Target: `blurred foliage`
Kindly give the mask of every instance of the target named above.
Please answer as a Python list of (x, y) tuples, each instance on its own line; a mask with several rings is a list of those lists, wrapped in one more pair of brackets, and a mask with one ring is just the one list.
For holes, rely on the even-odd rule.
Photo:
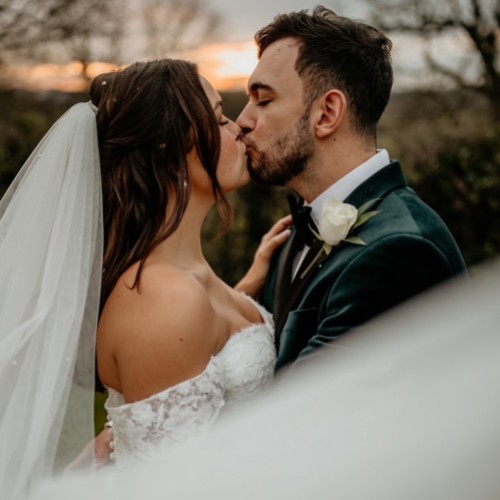
[(76, 94), (49, 93), (39, 94), (15, 90), (0, 91), (0, 196), (2, 196), (24, 162), (40, 140), (50, 127), (65, 110), (74, 103), (89, 98)]
[[(468, 264), (475, 265), (500, 253), (500, 229), (497, 223), (500, 218), (500, 127), (492, 121), (488, 112), (489, 100), (479, 100), (477, 95), (460, 92), (437, 93), (427, 92), (394, 94), (379, 127), (379, 147), (387, 148), (391, 156), (400, 160), (409, 182), (422, 198), (440, 214), (453, 232)], [(286, 189), (252, 184), (229, 196), (234, 210), (234, 221), (229, 233), (220, 237), (220, 227), (215, 211), (209, 215), (204, 228), (204, 248), (207, 258), (219, 275), (232, 286), (244, 274), (263, 235), (277, 219), (286, 213)], [(88, 98), (82, 95), (57, 93), (35, 94), (18, 91), (0, 92), (0, 194), (1, 196), (33, 148), (55, 120), (73, 103)], [(247, 101), (243, 93), (222, 93), (226, 115), (234, 119)]]
[(475, 92), (419, 92), (393, 97), (381, 124), (379, 145), (388, 149), (392, 157), (400, 160), (409, 183), (428, 204), (439, 213), (454, 235), (469, 267), (490, 259), (500, 253), (500, 228), (497, 222), (500, 218), (500, 124), (492, 119), (490, 99), (486, 98), (481, 99)]
[(500, 216), (500, 128), (493, 129), (484, 137), (443, 138), (442, 146), (434, 156), (424, 161), (416, 161), (414, 167), (417, 174), (412, 184), (422, 197), (437, 210), (453, 232), (468, 264), (473, 265), (493, 257), (500, 252), (500, 228), (498, 224)]
[(94, 404), (94, 423), (95, 431), (96, 435), (102, 431), (107, 420), (107, 415), (104, 409), (104, 404), (107, 398), (107, 393), (103, 391), (96, 391), (95, 395)]

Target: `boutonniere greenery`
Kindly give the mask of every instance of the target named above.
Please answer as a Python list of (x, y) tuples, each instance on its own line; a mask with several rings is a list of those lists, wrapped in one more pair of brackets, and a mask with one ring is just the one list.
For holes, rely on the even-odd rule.
[(324, 242), (321, 249), (301, 276), (302, 279), (317, 262), (323, 254), (329, 255), (333, 247), (338, 245), (343, 242), (358, 245), (365, 245), (366, 243), (360, 238), (351, 234), (351, 232), (379, 213), (380, 211), (370, 209), (380, 198), (374, 199), (364, 204), (358, 209), (350, 204), (342, 202), (334, 198), (331, 198), (324, 203), (321, 219), (320, 218), (318, 232), (311, 228), (311, 230), (317, 239)]

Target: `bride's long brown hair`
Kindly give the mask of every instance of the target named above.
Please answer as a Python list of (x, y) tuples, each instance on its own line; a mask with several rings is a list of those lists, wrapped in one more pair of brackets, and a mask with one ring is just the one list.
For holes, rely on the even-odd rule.
[[(103, 197), (104, 233), (103, 275), (101, 293), (101, 308), (123, 272), (135, 263), (139, 264), (133, 287), (139, 286), (141, 274), (145, 261), (155, 247), (171, 235), (180, 224), (190, 196), (191, 186), (187, 166), (187, 156), (194, 146), (211, 180), (218, 211), (224, 226), (229, 224), (230, 208), (216, 177), (216, 168), (220, 152), (220, 131), (212, 108), (201, 84), (196, 66), (186, 61), (167, 59), (155, 61), (136, 63), (123, 70), (98, 76), (92, 82), (90, 92), (92, 102), (98, 107), (97, 118)], [(167, 206), (171, 215), (166, 220)]]

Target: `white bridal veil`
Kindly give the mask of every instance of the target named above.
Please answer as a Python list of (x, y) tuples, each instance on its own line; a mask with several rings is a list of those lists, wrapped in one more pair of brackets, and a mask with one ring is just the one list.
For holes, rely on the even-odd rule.
[(500, 384), (500, 266), (499, 262), (473, 274), (471, 282), (443, 286), (404, 305), (340, 340), (278, 383), (277, 387), (257, 400), (219, 420), (215, 429), (203, 439), (159, 461), (147, 462), (116, 471), (104, 469), (93, 478), (78, 476), (46, 484), (33, 498), (37, 500), (98, 499), (198, 500), (203, 499), (232, 500), (423, 500), (492, 500), (500, 498), (500, 399), (498, 395)]
[(51, 476), (73, 459), (93, 436), (93, 412), (95, 337), (100, 287), (102, 250), (101, 191), (95, 112), (91, 103), (82, 103), (73, 107), (54, 124), (27, 161), (0, 203), (0, 498), (7, 500), (20, 498), (43, 477)]

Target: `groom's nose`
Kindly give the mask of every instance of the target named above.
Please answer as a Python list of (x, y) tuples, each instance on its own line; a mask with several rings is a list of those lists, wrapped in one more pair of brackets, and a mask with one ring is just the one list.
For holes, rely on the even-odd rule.
[(248, 102), (239, 115), (236, 120), (236, 124), (241, 128), (241, 134), (242, 136), (250, 132), (254, 127), (254, 122), (251, 118), (249, 111), (249, 103)]

